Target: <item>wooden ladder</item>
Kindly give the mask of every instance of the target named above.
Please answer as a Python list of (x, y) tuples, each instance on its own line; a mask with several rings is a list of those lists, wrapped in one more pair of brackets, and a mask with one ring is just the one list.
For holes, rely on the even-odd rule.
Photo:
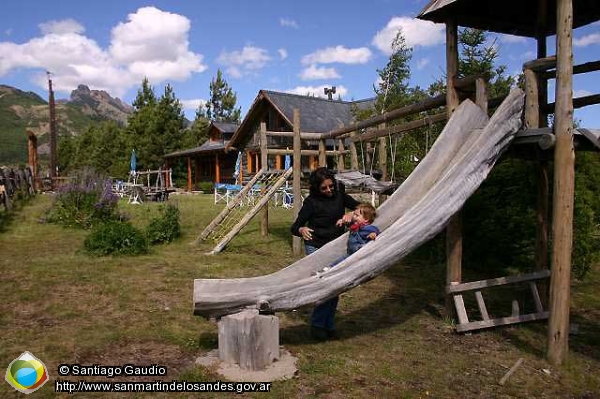
[[(536, 272), (517, 276), (511, 276), (465, 283), (451, 284), (446, 287), (446, 292), (453, 296), (454, 301), (459, 323), (456, 327), (457, 332), (464, 332), (503, 325), (507, 325), (530, 321), (540, 320), (548, 318), (549, 312), (544, 310), (537, 287), (536, 281), (548, 278), (551, 275), (549, 269)], [(491, 319), (488, 313), (481, 291), (481, 289), (511, 284), (523, 283), (528, 282), (533, 299), (536, 311), (528, 314), (519, 314), (518, 303), (515, 299), (513, 302), (513, 311), (511, 316)], [(478, 321), (470, 321), (465, 306), (463, 298), (463, 293), (474, 291), (476, 300), (482, 320)]]

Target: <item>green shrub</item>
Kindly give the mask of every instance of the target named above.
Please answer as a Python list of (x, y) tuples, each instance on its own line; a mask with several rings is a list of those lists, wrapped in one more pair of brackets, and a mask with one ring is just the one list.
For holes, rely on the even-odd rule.
[(211, 182), (201, 182), (199, 183), (198, 184), (198, 190), (202, 191), (205, 193), (212, 193), (214, 189), (214, 184)]
[(127, 222), (115, 221), (109, 221), (94, 228), (84, 242), (84, 248), (86, 252), (92, 255), (98, 256), (111, 255), (134, 255), (146, 253), (148, 249), (147, 242), (142, 232), (137, 229)]
[(176, 238), (180, 236), (179, 209), (175, 206), (170, 204), (165, 207), (160, 206), (160, 214), (158, 217), (151, 219), (146, 231), (148, 240), (151, 245), (155, 244), (172, 242)]
[(75, 227), (90, 228), (97, 224), (112, 220), (118, 219), (117, 205), (118, 201), (118, 197), (112, 192), (111, 181), (100, 178), (92, 172), (84, 171), (74, 178), (70, 183), (59, 188), (54, 199), (53, 205), (46, 215), (46, 221), (50, 223), (55, 223), (70, 227)]

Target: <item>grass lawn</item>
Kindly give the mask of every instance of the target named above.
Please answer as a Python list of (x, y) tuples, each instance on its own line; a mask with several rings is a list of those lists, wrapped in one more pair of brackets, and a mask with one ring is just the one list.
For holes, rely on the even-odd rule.
[[(196, 358), (217, 347), (217, 326), (192, 314), (193, 278), (258, 276), (278, 270), (293, 262), (289, 230), (293, 212), (282, 209), (271, 210), (271, 237), (261, 240), (257, 220), (250, 223), (220, 255), (206, 255), (212, 245), (189, 245), (222, 207), (212, 205), (212, 195), (172, 196), (169, 202), (178, 204), (181, 212), (182, 237), (172, 244), (154, 247), (145, 256), (92, 258), (81, 252), (86, 231), (39, 223), (52, 200), (49, 195), (39, 195), (16, 214), (0, 234), (0, 337), (0, 364), (4, 367), (26, 350), (43, 360), (52, 379), (31, 397), (71, 397), (53, 392), (59, 364), (106, 365), (161, 365), (167, 367), (168, 375), (159, 379), (213, 382), (224, 379), (213, 370), (193, 365)], [(600, 398), (600, 268), (598, 264), (587, 281), (573, 281), (571, 322), (579, 328), (570, 338), (570, 352), (567, 365), (554, 369), (545, 359), (546, 323), (527, 324), (464, 335), (454, 333), (451, 323), (440, 316), (444, 301), (443, 290), (444, 269), (408, 258), (381, 276), (342, 295), (337, 320), (340, 339), (320, 344), (309, 338), (307, 323), (311, 308), (280, 314), (282, 345), (299, 359), (297, 378), (273, 383), (271, 393), (246, 393), (245, 397), (318, 397), (333, 398), (392, 397), (396, 398), (529, 397)], [(156, 202), (133, 206), (122, 202), (119, 208), (131, 214), (133, 223), (143, 228), (158, 209)], [(77, 393), (76, 397), (165, 397), (179, 394), (122, 393)], [(524, 362), (502, 387), (497, 383), (520, 357)], [(0, 384), (0, 397), (24, 397), (5, 382)], [(203, 393), (201, 397), (228, 397), (223, 393)], [(105, 380), (101, 378), (66, 377), (71, 380)], [(113, 380), (134, 381), (131, 377), (121, 376)], [(197, 397), (198, 393), (186, 393), (179, 397)], [(137, 381), (156, 381), (157, 376)]]

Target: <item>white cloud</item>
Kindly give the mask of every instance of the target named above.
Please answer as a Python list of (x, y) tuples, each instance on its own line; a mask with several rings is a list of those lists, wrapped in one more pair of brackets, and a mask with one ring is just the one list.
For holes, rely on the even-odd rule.
[(315, 65), (311, 65), (304, 69), (300, 75), (301, 80), (308, 80), (329, 79), (337, 79), (341, 77), (334, 68), (326, 68), (324, 67), (320, 68)]
[(530, 50), (528, 51), (527, 51), (522, 54), (521, 53), (520, 59), (525, 60), (533, 60), (537, 58), (537, 56), (535, 52), (531, 50)]
[[(322, 85), (318, 86), (298, 86), (292, 89), (285, 90), (285, 92), (294, 94), (315, 96), (323, 98), (327, 98), (327, 95), (324, 94), (324, 88), (331, 88), (331, 85)], [(347, 95), (348, 91), (344, 86), (336, 86), (336, 94), (333, 96), (336, 98), (339, 96), (343, 97)]]
[(412, 48), (418, 46), (433, 46), (445, 42), (445, 28), (443, 24), (435, 24), (431, 22), (408, 17), (393, 17), (384, 28), (377, 33), (372, 40), (372, 44), (387, 55), (392, 55), (392, 50), (391, 45), (399, 30), (401, 29), (406, 42), (407, 47)]
[(527, 42), (527, 38), (522, 36), (511, 35), (507, 34), (502, 34), (498, 35), (500, 41), (504, 43), (525, 43)]
[(299, 29), (299, 27), (298, 23), (294, 20), (289, 18), (280, 18), (280, 20), (279, 21), (281, 26), (286, 27), (290, 27), (295, 29)]
[(349, 49), (341, 45), (330, 47), (324, 49), (320, 49), (310, 54), (304, 56), (301, 61), (303, 65), (334, 63), (357, 64), (363, 64), (369, 61), (372, 57), (372, 53), (370, 49), (364, 47)]
[(193, 111), (197, 110), (200, 106), (204, 106), (206, 104), (206, 100), (202, 99), (190, 99), (186, 100), (180, 100), (181, 106), (182, 104), (183, 109), (188, 110), (193, 110)]
[(145, 7), (129, 15), (127, 22), (119, 23), (112, 31), (111, 44), (105, 49), (99, 46), (97, 42), (83, 35), (85, 28), (73, 20), (52, 21), (39, 25), (44, 35), (34, 38), (23, 44), (0, 42), (0, 76), (16, 69), (33, 69), (39, 72), (32, 77), (33, 82), (43, 88), (47, 86), (45, 70), (52, 71), (55, 90), (68, 93), (80, 84), (87, 84), (90, 88), (106, 90), (113, 96), (122, 96), (130, 89), (139, 85), (145, 75), (153, 85), (168, 80), (186, 80), (191, 74), (204, 71), (207, 67), (202, 64), (202, 55), (189, 51), (188, 37), (190, 26), (189, 20), (182, 16), (162, 11), (153, 7)]
[(62, 34), (73, 33), (80, 34), (84, 32), (85, 28), (80, 24), (76, 21), (72, 19), (67, 19), (58, 21), (54, 20), (39, 24), (39, 27), (43, 35), (54, 34)]
[(574, 46), (579, 47), (584, 47), (589, 45), (600, 44), (600, 33), (591, 33), (593, 34), (586, 35), (580, 38), (574, 39), (573, 42)]
[(583, 89), (581, 90), (574, 90), (573, 95), (574, 98), (589, 96), (595, 93), (593, 93), (587, 90)]
[(426, 58), (422, 58), (418, 60), (416, 66), (417, 66), (417, 70), (421, 70), (425, 68), (430, 62), (430, 59)]
[(239, 78), (248, 73), (264, 68), (271, 59), (267, 50), (250, 45), (246, 45), (241, 51), (222, 52), (217, 59), (218, 63), (227, 67), (227, 71), (233, 78)]
[(285, 48), (281, 48), (277, 50), (280, 56), (281, 61), (282, 60), (284, 60), (288, 57), (288, 53), (286, 49)]

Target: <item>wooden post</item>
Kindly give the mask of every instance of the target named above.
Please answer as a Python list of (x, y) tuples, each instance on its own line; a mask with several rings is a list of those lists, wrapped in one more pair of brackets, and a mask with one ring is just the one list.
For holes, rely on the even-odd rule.
[(33, 176), (32, 175), (33, 181), (33, 187), (37, 192), (37, 179), (38, 164), (37, 141), (37, 137), (32, 131), (27, 131), (28, 139), (28, 165), (30, 166)]
[(224, 362), (232, 364), (238, 364), (241, 369), (255, 371), (262, 370), (280, 358), (279, 345), (279, 318), (273, 315), (260, 315), (258, 310), (246, 310), (239, 313), (222, 317), (218, 324), (218, 339), (219, 359)]
[[(200, 181), (200, 171), (201, 173), (200, 166), (200, 161), (198, 157), (197, 156), (194, 160), (194, 185), (197, 190), (198, 188), (198, 184)], [(169, 187), (166, 184), (166, 178), (165, 181), (165, 187)], [(165, 171), (165, 175), (166, 177), (166, 173)]]
[[(549, 191), (548, 168), (548, 160), (540, 158), (538, 164), (537, 200), (536, 221), (535, 264), (535, 271), (548, 269), (548, 229)], [(542, 96), (539, 77), (533, 69), (529, 68), (524, 68), (525, 86), (526, 91), (525, 112), (525, 128), (540, 128), (542, 124), (540, 101)], [(539, 291), (541, 299), (546, 306), (547, 303), (547, 289), (546, 282), (540, 282)], [(538, 44), (538, 59), (546, 56), (540, 53), (540, 47)], [(542, 39), (538, 37), (538, 42), (542, 40), (545, 42), (545, 35)]]
[[(301, 149), (300, 126), (300, 111), (296, 107), (293, 111), (293, 127), (294, 131), (293, 144), (293, 171), (294, 169), (293, 178), (293, 203), (294, 219), (296, 219), (300, 211), (301, 205)], [(292, 248), (294, 256), (299, 256), (301, 253), (302, 241), (302, 237), (293, 236), (293, 246)], [(319, 160), (321, 160), (321, 142), (325, 143), (322, 139), (319, 142)]]
[(192, 191), (192, 178), (191, 161), (191, 157), (188, 156), (187, 159), (187, 191), (190, 192)]
[(337, 168), (340, 172), (345, 170), (345, 158), (343, 153), (345, 150), (343, 139), (338, 139), (338, 149), (339, 153), (337, 157)]
[(249, 151), (246, 153), (247, 157), (247, 171), (250, 175), (251, 174), (253, 170), (252, 163), (253, 159), (252, 155), (250, 151)]
[(320, 139), (322, 140), (319, 140), (319, 158), (318, 163), (319, 161), (319, 167), (322, 167), (327, 166), (326, 155), (326, 144), (324, 139)]
[[(266, 124), (263, 120), (260, 125), (260, 140), (261, 162), (261, 167), (266, 171), (268, 171), (268, 157), (267, 148), (268, 150), (267, 141), (266, 128)], [(261, 228), (261, 237), (268, 237), (269, 231), (269, 217), (268, 202), (263, 208), (261, 212), (261, 220), (260, 224)], [(261, 191), (261, 195), (265, 195), (267, 189), (263, 187)]]
[(282, 155), (277, 155), (275, 158), (276, 162), (275, 165), (275, 169), (280, 170), (282, 169), (283, 162), (282, 161)]
[[(357, 151), (356, 144), (355, 142), (351, 140), (349, 145), (350, 157), (351, 161), (350, 162), (350, 168), (353, 170), (358, 170), (358, 155)], [(358, 136), (358, 132), (355, 131), (350, 134), (350, 138)]]
[(165, 160), (165, 186), (170, 188), (171, 187), (172, 187), (170, 175), (171, 175), (169, 167), (168, 161)]
[[(447, 267), (446, 284), (457, 283), (461, 282), (462, 246), (462, 218), (459, 210), (450, 220), (446, 229), (446, 245)], [(446, 105), (448, 120), (459, 103), (458, 93), (454, 85), (454, 80), (458, 73), (458, 52), (457, 25), (455, 21), (451, 20), (446, 23), (446, 50), (447, 72), (447, 107)], [(446, 296), (446, 315), (449, 316), (453, 314), (453, 301), (451, 296)]]
[(487, 86), (486, 82), (484, 78), (476, 78), (476, 93), (475, 102), (484, 112), (488, 113), (488, 103)]
[(555, 122), (556, 143), (554, 157), (555, 171), (554, 175), (553, 238), (549, 309), (550, 313), (548, 329), (548, 359), (552, 364), (559, 365), (566, 360), (568, 352), (571, 258), (573, 229), (574, 173), (575, 154), (573, 144), (573, 116), (572, 85), (573, 69), (572, 36), (573, 4), (572, 0), (557, 0), (557, 33), (556, 37), (557, 59)]
[(220, 170), (219, 159), (219, 155), (217, 152), (215, 155), (215, 183), (220, 183)]
[(319, 167), (318, 162), (318, 158), (313, 155), (310, 155), (309, 158), (309, 166), (310, 170), (314, 170)]

